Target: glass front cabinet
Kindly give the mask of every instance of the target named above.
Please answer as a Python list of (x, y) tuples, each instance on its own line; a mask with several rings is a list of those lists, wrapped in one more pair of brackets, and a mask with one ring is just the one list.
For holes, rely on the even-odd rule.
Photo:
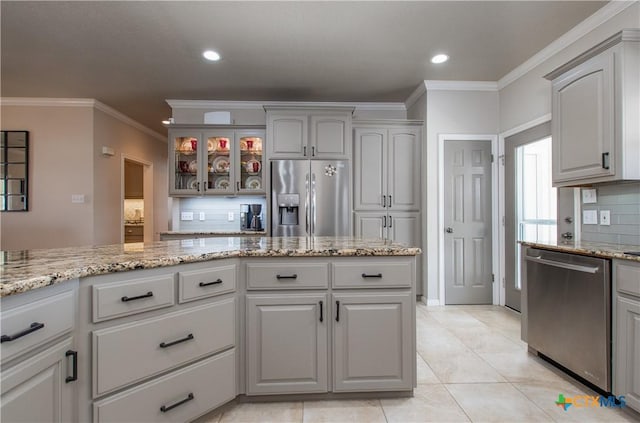
[(234, 195), (243, 194), (265, 194), (263, 157), (265, 129), (239, 128), (223, 128), (205, 127), (198, 128), (174, 127), (169, 129), (169, 194), (174, 196)]

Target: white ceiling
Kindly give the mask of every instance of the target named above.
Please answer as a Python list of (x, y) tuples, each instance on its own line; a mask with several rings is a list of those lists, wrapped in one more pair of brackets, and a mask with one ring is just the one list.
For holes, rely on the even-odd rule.
[[(390, 102), (404, 101), (423, 79), (496, 81), (607, 3), (596, 1), (483, 1), (405, 2), (401, 1), (353, 2), (253, 2), (171, 1), (15, 2), (1, 1), (1, 95), (7, 97), (42, 97), (95, 98), (158, 132), (166, 132), (159, 122), (171, 114), (165, 99), (250, 100)], [(200, 55), (207, 48), (217, 49), (224, 59), (216, 63), (206, 62)], [(437, 66), (428, 61), (437, 52), (445, 52), (452, 57), (446, 64)]]

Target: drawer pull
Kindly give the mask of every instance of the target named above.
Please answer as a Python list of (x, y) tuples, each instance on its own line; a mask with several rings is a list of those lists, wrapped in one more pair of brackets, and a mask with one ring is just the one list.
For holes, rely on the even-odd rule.
[(297, 274), (289, 275), (279, 275), (279, 274), (275, 276), (278, 280), (283, 279), (297, 279)]
[(319, 301), (320, 313), (319, 321), (322, 322), (323, 322), (323, 301)]
[(2, 335), (0, 339), (0, 343), (9, 342), (17, 339), (36, 331), (45, 327), (44, 323), (34, 322), (29, 326), (31, 327), (12, 335)]
[(219, 279), (219, 277), (216, 281), (208, 282), (201, 282), (198, 284), (200, 287), (204, 287), (214, 285), (223, 283), (222, 279)]
[(78, 353), (79, 352), (71, 350), (67, 350), (65, 354), (66, 357), (72, 356), (73, 363), (72, 368), (72, 376), (67, 376), (65, 380), (65, 384), (77, 380), (78, 370), (77, 361)]
[(164, 405), (160, 407), (160, 411), (164, 413), (185, 403), (194, 399), (194, 394), (190, 392), (186, 398), (168, 406), (164, 406)]
[(133, 297), (131, 297), (123, 296), (121, 299), (122, 302), (126, 302), (135, 300), (142, 299), (146, 298), (153, 297), (153, 293), (154, 292), (150, 291), (145, 294)]
[(164, 342), (160, 343), (159, 346), (161, 348), (165, 348), (190, 340), (194, 339), (194, 335), (193, 334), (189, 334), (187, 337), (174, 341), (166, 343)]
[(339, 310), (340, 302), (338, 301), (336, 301), (336, 322), (339, 322)]
[(381, 273), (375, 274), (368, 274), (362, 273), (362, 278), (382, 278), (382, 274)]

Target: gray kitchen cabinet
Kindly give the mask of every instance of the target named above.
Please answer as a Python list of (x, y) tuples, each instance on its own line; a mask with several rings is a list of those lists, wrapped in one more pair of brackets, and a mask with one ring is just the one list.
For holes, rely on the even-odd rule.
[(74, 401), (76, 385), (72, 369), (74, 357), (71, 353), (73, 345), (72, 339), (68, 338), (50, 347), (30, 358), (2, 372), (0, 420), (6, 422), (67, 422), (76, 421)]
[(421, 140), (421, 122), (411, 122), (402, 125), (374, 126), (359, 122), (354, 131), (354, 210), (363, 211), (379, 210), (400, 211), (419, 211), (421, 206), (420, 184)]
[(299, 158), (322, 159), (350, 159), (351, 153), (351, 119), (353, 108), (310, 109), (301, 108), (293, 109), (284, 109), (277, 107), (267, 107), (267, 123), (268, 155), (269, 159), (294, 159)]
[(264, 126), (202, 125), (172, 125), (169, 130), (169, 164), (169, 195), (176, 196), (228, 195), (247, 194), (264, 194), (266, 182), (264, 175)]
[(624, 30), (601, 43), (545, 76), (552, 81), (553, 186), (572, 186), (621, 180), (640, 180), (640, 169), (637, 165), (640, 146), (638, 119), (640, 112), (640, 100), (637, 93), (640, 89), (640, 30)]
[(411, 246), (418, 246), (421, 244), (420, 239), (421, 232), (420, 217), (420, 213), (414, 212), (355, 212), (355, 236), (362, 238), (381, 238)]
[(412, 293), (408, 291), (388, 293), (336, 293), (332, 295), (334, 337), (333, 350), (334, 376), (334, 392), (357, 391), (382, 391), (411, 389), (413, 385), (412, 370), (412, 323)]
[(247, 324), (246, 331), (248, 388), (246, 395), (327, 392), (328, 388), (327, 352), (328, 340), (328, 324), (327, 297), (323, 292), (317, 294), (247, 295), (246, 300)]
[(628, 261), (614, 260), (613, 265), (614, 284), (616, 288), (614, 344), (613, 378), (614, 392), (617, 396), (625, 396), (626, 405), (640, 412), (640, 268), (640, 263), (635, 263)]

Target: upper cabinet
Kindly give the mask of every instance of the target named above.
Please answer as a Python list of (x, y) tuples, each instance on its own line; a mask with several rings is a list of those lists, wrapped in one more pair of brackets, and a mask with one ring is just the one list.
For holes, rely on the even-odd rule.
[(175, 125), (169, 131), (169, 193), (174, 196), (258, 194), (264, 194), (265, 190), (263, 178), (263, 154), (265, 143), (264, 127), (196, 126)]
[(419, 211), (421, 206), (420, 185), (421, 139), (422, 122), (409, 122), (389, 125), (358, 123), (354, 130), (355, 143), (354, 160), (354, 210), (371, 211), (379, 210), (400, 211)]
[(640, 45), (640, 30), (624, 30), (544, 76), (552, 82), (553, 186), (573, 186), (622, 180), (640, 180), (640, 119)]
[(267, 107), (267, 136), (269, 140), (268, 153), (270, 159), (297, 159), (301, 158), (318, 159), (350, 159), (351, 125), (352, 108), (312, 109), (299, 108), (295, 109), (284, 109), (277, 107)]

